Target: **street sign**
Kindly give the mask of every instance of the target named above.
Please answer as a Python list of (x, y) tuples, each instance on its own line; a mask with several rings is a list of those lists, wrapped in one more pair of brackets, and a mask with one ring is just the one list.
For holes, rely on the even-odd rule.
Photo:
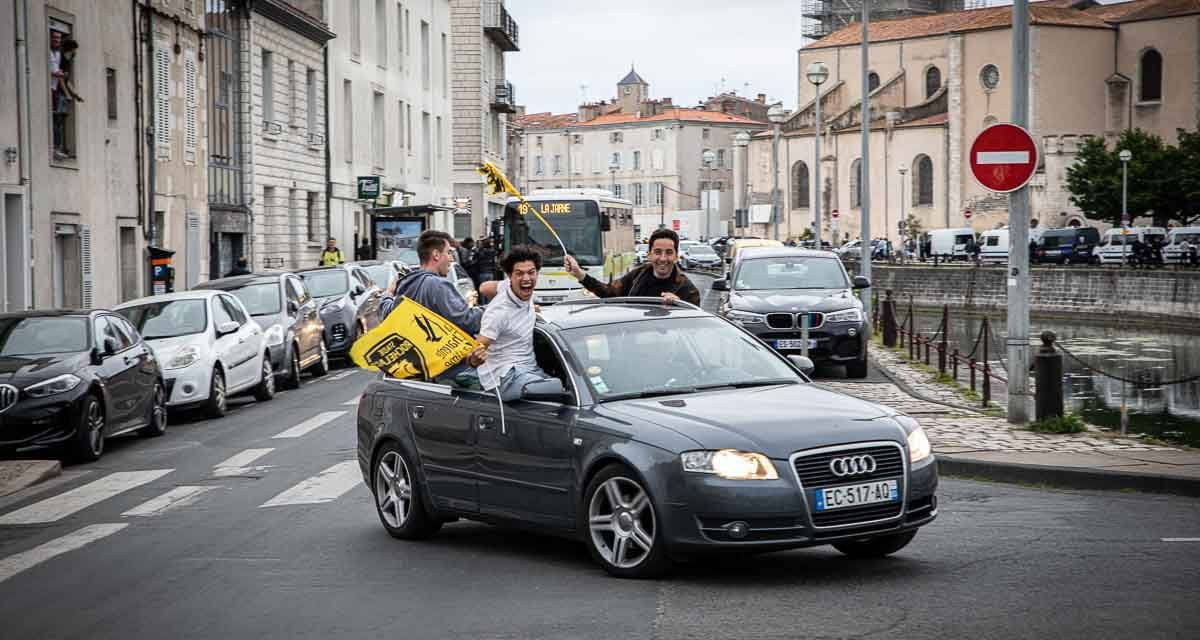
[(839, 217), (839, 212), (836, 208), (831, 211), (831, 217), (836, 221)]
[(373, 200), (379, 197), (381, 193), (381, 180), (380, 176), (359, 176), (357, 179), (358, 198)]
[(979, 184), (990, 191), (1003, 193), (1018, 190), (1028, 182), (1036, 170), (1038, 159), (1036, 143), (1023, 127), (1006, 123), (999, 123), (987, 127), (976, 138), (971, 147), (969, 161), (973, 176)]
[(971, 219), (972, 215), (972, 214), (971, 210), (967, 209), (968, 210), (964, 210), (964, 219), (969, 220)]

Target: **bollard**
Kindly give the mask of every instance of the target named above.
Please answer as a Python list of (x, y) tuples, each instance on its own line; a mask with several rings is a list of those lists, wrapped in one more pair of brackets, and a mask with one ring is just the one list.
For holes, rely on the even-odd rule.
[(895, 347), (897, 340), (897, 331), (895, 315), (895, 302), (892, 297), (892, 290), (888, 289), (885, 293), (886, 296), (883, 305), (883, 342), (886, 347)]
[(930, 352), (932, 341), (933, 340), (929, 338), (925, 338), (924, 341), (925, 345), (924, 364), (928, 366), (930, 363)]
[(982, 329), (985, 333), (982, 339), (983, 356), (982, 361), (983, 365), (982, 372), (982, 407), (987, 408), (991, 398), (990, 375), (990, 370), (988, 348), (990, 333), (990, 324), (988, 318), (984, 316)]
[(976, 376), (976, 359), (972, 357), (969, 359), (970, 381), (970, 388), (972, 392), (977, 391)]
[(957, 348), (953, 350), (951, 355), (951, 359), (953, 375), (954, 380), (957, 381), (958, 379), (959, 356), (959, 352)]
[(1035, 398), (1035, 418), (1039, 421), (1052, 417), (1060, 417), (1064, 414), (1063, 381), (1063, 357), (1054, 346), (1056, 335), (1051, 331), (1044, 331), (1041, 335), (1042, 345), (1036, 355), (1034, 364), (1036, 385)]
[(939, 372), (943, 374), (946, 372), (946, 362), (948, 347), (948, 330), (949, 316), (948, 305), (944, 305), (941, 327), (941, 341), (938, 350), (939, 356), (938, 360)]

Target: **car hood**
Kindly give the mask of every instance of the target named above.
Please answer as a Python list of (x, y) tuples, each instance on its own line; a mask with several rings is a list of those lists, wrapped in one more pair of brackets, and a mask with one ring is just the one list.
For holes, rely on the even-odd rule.
[(906, 439), (905, 429), (889, 417), (897, 415), (895, 410), (807, 384), (736, 390), (713, 391), (687, 395), (604, 403), (604, 409), (630, 419), (647, 421), (676, 432), (696, 442), (703, 449), (735, 449), (760, 452), (774, 459), (784, 459), (798, 450), (844, 443), (872, 440), (892, 440), (904, 444)]
[(349, 298), (346, 293), (315, 298), (316, 304), (319, 310), (327, 304), (333, 301)]
[(7, 383), (19, 387), (37, 381), (48, 379), (66, 373), (74, 373), (90, 364), (90, 354), (86, 352), (72, 352), (57, 354), (45, 354), (33, 356), (0, 356), (0, 383)]
[(858, 302), (848, 289), (787, 289), (785, 290), (736, 290), (730, 293), (729, 303), (732, 309), (758, 313), (803, 311), (830, 312), (857, 306)]

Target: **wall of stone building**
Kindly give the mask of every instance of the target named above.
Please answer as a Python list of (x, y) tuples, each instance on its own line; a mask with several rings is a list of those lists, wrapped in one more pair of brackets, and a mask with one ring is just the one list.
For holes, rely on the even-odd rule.
[[(1109, 321), (1123, 325), (1140, 322), (1185, 327), (1193, 330), (1200, 313), (1200, 272), (1122, 270), (1095, 268), (1068, 268), (1036, 267), (1031, 273), (1030, 310), (1035, 315), (1070, 317), (1075, 320)], [(1006, 273), (1004, 268), (973, 268), (962, 266), (904, 266), (874, 265), (872, 269), (873, 291), (883, 297), (889, 289), (897, 299), (906, 301), (911, 293), (916, 307), (939, 307), (946, 303), (954, 309), (971, 309), (981, 311), (999, 311), (1007, 308)]]
[[(1176, 140), (1176, 128), (1194, 129), (1200, 116), (1200, 16), (1192, 15), (1166, 19), (1122, 24), (1117, 42), (1117, 70), (1132, 80), (1130, 88), (1133, 100), (1131, 125), (1154, 133), (1169, 141)], [(1138, 104), (1140, 55), (1148, 47), (1155, 47), (1163, 57), (1162, 100), (1160, 104)]]
[[(931, 66), (936, 66), (940, 71), (944, 85), (949, 67), (947, 36), (940, 35), (901, 41), (881, 42), (870, 45), (868, 54), (869, 70), (877, 73), (882, 84), (899, 72), (905, 72), (904, 102), (910, 105), (925, 101), (925, 70)], [(807, 104), (814, 95), (813, 87), (804, 74), (809, 63), (816, 61), (823, 61), (830, 68), (830, 82), (845, 81), (845, 106), (861, 99), (861, 50), (858, 44), (835, 48), (801, 49), (799, 53), (798, 80), (798, 104)]]
[(1116, 37), (1115, 29), (1084, 29), (1038, 26), (1038, 46), (1031, 60), (1031, 67), (1040, 78), (1036, 97), (1038, 117), (1034, 136), (1057, 135), (1076, 132), (1102, 135), (1105, 129), (1105, 81), (1113, 72), (1113, 48)]
[(483, 155), (483, 117), (486, 106), (483, 102), (482, 87), (483, 80), (482, 65), (483, 47), (487, 44), (482, 29), (482, 9), (480, 0), (451, 0), (452, 29), (451, 40), (453, 55), (452, 73), (453, 133), (453, 162), (456, 169), (473, 169)]
[[(323, 89), (326, 85), (323, 58), (323, 46), (256, 13), (252, 13), (249, 44), (250, 122), (251, 141), (253, 149), (252, 179), (253, 241), (253, 267), (289, 269), (316, 264), (322, 245), (323, 230), (309, 238), (309, 194), (313, 193), (314, 219), (324, 220), (326, 208), (325, 140), (315, 143), (308, 138), (306, 127), (306, 100), (303, 94), (304, 81), (300, 70), (313, 69), (320, 92), (318, 104), (323, 106)], [(274, 122), (281, 124), (276, 134), (264, 126), (264, 93), (262, 55), (264, 49), (273, 52)], [(291, 95), (287, 71), (288, 61), (294, 61), (296, 80), (296, 127), (288, 120)], [(317, 118), (323, 131), (324, 112)]]

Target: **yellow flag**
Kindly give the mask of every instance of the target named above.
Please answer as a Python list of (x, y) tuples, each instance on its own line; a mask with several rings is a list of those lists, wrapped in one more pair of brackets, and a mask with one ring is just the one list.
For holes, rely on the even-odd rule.
[(533, 206), (529, 204), (516, 187), (507, 179), (502, 170), (493, 163), (486, 162), (476, 170), (484, 176), (489, 186), (489, 195), (495, 195), (506, 193), (519, 199), (524, 206), (519, 209), (523, 212), (530, 211), (541, 222), (559, 243), (564, 255), (567, 256), (565, 245), (553, 227)]
[(477, 345), (473, 338), (449, 321), (405, 296), (381, 324), (356, 341), (350, 352), (351, 360), (363, 369), (383, 371), (396, 378), (413, 378), (428, 381), (465, 360)]

